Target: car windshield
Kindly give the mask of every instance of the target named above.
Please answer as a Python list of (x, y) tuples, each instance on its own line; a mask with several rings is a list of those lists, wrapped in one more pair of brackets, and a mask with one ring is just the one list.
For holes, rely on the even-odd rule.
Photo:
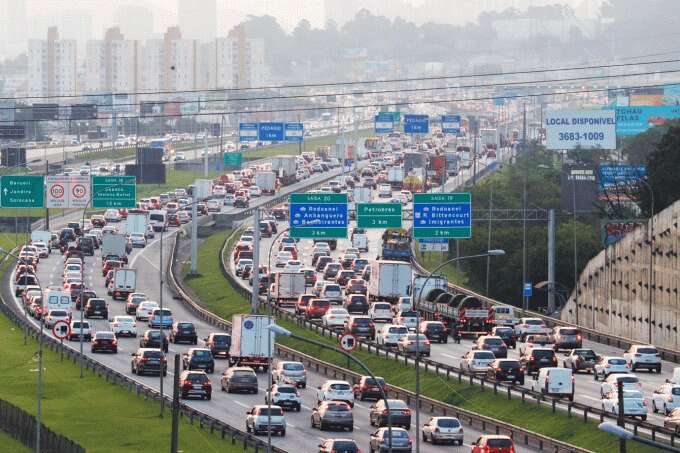
[(289, 371), (300, 371), (304, 370), (304, 365), (300, 363), (287, 363), (283, 364), (283, 369)]
[[(391, 437), (394, 438), (408, 438), (409, 436), (407, 432), (400, 430), (394, 429), (393, 428)], [(389, 437), (389, 432), (386, 428), (383, 432), (383, 437)]]
[(496, 358), (493, 352), (485, 351), (474, 352), (474, 359), (478, 360), (480, 359), (484, 360), (485, 359), (492, 359)]
[(96, 335), (95, 335), (97, 339), (115, 339), (115, 335), (111, 332), (97, 332)]
[(608, 363), (614, 365), (626, 365), (626, 360), (622, 358), (614, 358), (608, 360)]
[(164, 221), (165, 219), (164, 215), (160, 214), (151, 214), (149, 217), (150, 220), (159, 221)]
[(67, 315), (66, 311), (58, 310), (54, 310), (50, 312), (51, 317), (52, 316), (56, 316), (63, 317), (67, 316)]
[(161, 315), (164, 317), (168, 317), (172, 315), (171, 311), (163, 309), (164, 310), (157, 309), (155, 311), (154, 309), (153, 315), (156, 316), (160, 317)]
[(124, 323), (130, 323), (134, 322), (134, 319), (131, 317), (116, 317), (115, 320), (115, 322)]
[(293, 387), (291, 386), (285, 387), (287, 386), (280, 386), (282, 387), (278, 387), (277, 390), (280, 393), (287, 393), (294, 394), (298, 391)]
[(623, 393), (623, 397), (626, 398), (632, 398), (639, 399), (643, 398), (642, 392), (635, 390), (631, 391), (624, 391)]
[(639, 379), (635, 376), (620, 376), (622, 377), (618, 377), (617, 380), (623, 383), (638, 383), (639, 381)]
[(363, 325), (370, 325), (372, 321), (371, 320), (370, 318), (354, 318), (353, 321), (353, 323)]
[(391, 306), (388, 304), (375, 304), (374, 306), (374, 310), (391, 310)]
[(508, 448), (513, 446), (513, 443), (511, 439), (501, 438), (492, 438), (487, 440), (487, 446), (493, 448)]
[(213, 338), (214, 342), (218, 344), (226, 344), (230, 343), (230, 337), (226, 335), (215, 335)]
[(279, 416), (283, 416), (282, 409), (280, 408), (271, 407), (271, 415), (268, 408), (260, 408), (259, 413), (259, 415), (268, 416), (266, 415)]
[(350, 388), (349, 384), (341, 383), (334, 383), (336, 384), (332, 384), (328, 387), (333, 390), (338, 390), (342, 391), (346, 390), (350, 390)]
[[(385, 384), (385, 382), (383, 378), (382, 378), (379, 377), (374, 380), (373, 378), (366, 378), (365, 383), (367, 385), (373, 385), (371, 386), (377, 385), (384, 386)], [(377, 381), (379, 383), (376, 383), (376, 379)]]
[(561, 335), (565, 335), (574, 336), (579, 334), (579, 333), (578, 329), (567, 328), (563, 328), (559, 331)]
[(532, 351), (533, 356), (537, 358), (546, 358), (553, 357), (554, 355), (554, 351), (550, 350), (536, 350), (536, 349)]
[(638, 353), (643, 354), (656, 354), (659, 352), (654, 348), (638, 348), (637, 351)]
[(162, 358), (163, 356), (161, 352), (159, 351), (144, 351), (143, 356), (149, 358)]
[(354, 441), (350, 440), (335, 440), (332, 444), (332, 451), (338, 453), (356, 453), (359, 451)]
[(578, 350), (574, 353), (579, 356), (586, 359), (592, 359), (596, 358), (596, 354), (591, 350)]
[(671, 391), (672, 394), (675, 395), (680, 395), (680, 387), (673, 387)]
[(233, 376), (236, 377), (252, 377), (254, 373), (253, 371), (245, 370), (238, 370), (233, 372)]
[(332, 411), (343, 412), (347, 412), (350, 410), (348, 406), (348, 405), (341, 403), (330, 403), (326, 405), (327, 409), (327, 410)]
[(390, 327), (388, 330), (389, 333), (393, 333), (404, 334), (408, 332), (408, 329), (405, 327), (397, 326), (393, 326), (395, 327)]
[(499, 360), (498, 365), (501, 369), (513, 369), (520, 368), (520, 363), (517, 361), (500, 361)]
[(149, 332), (148, 336), (153, 339), (159, 339), (161, 334), (159, 331), (152, 331), (150, 332)]
[(504, 343), (501, 339), (495, 338), (487, 338), (486, 340), (485, 338), (485, 343), (492, 346), (500, 346)]
[(179, 329), (186, 330), (192, 330), (194, 329), (194, 325), (190, 323), (179, 323), (178, 326)]
[(444, 329), (442, 328), (444, 327), (440, 324), (438, 323), (428, 323), (427, 325), (427, 329), (429, 330), (436, 331)]
[(196, 350), (192, 353), (197, 357), (209, 357), (211, 353), (207, 350)]
[(436, 422), (438, 427), (449, 428), (455, 428), (460, 427), (460, 422), (456, 419), (442, 418), (444, 419), (440, 419)]
[(538, 319), (529, 319), (525, 321), (525, 324), (530, 325), (536, 325), (540, 326), (544, 324), (542, 320)]
[(208, 378), (205, 374), (199, 373), (188, 373), (185, 379), (192, 382), (205, 382), (209, 379)]

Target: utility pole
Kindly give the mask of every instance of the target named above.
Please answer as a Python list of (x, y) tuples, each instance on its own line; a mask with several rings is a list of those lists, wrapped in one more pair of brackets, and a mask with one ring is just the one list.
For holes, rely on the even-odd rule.
[(207, 136), (207, 130), (205, 130), (203, 139), (204, 151), (204, 178), (208, 178), (208, 156), (209, 154)]
[(180, 405), (179, 396), (179, 383), (180, 355), (175, 353), (174, 358), (173, 392), (172, 409), (172, 419), (171, 442), (171, 453), (178, 453), (178, 435), (179, 413)]
[(192, 196), (191, 219), (191, 257), (190, 274), (193, 275), (197, 274), (197, 234), (198, 220), (197, 216), (198, 188), (196, 183), (194, 186), (194, 192)]
[[(253, 277), (253, 284), (252, 286), (253, 290), (251, 294), (251, 310), (252, 314), (256, 314), (258, 309), (259, 301), (259, 266), (260, 244), (261, 239), (260, 232), (260, 211), (257, 207), (254, 212), (254, 229), (253, 267), (251, 273)], [(269, 268), (268, 271), (271, 275), (271, 271)], [(268, 282), (269, 285), (272, 282)]]
[(548, 213), (548, 289), (548, 315), (551, 316), (555, 311), (555, 235), (555, 214), (554, 209), (550, 209)]
[(526, 146), (527, 132), (526, 108), (526, 103), (524, 103), (523, 106), (523, 127), (522, 138), (523, 138), (522, 142), (523, 148), (522, 148), (524, 151), (524, 146)]
[[(617, 425), (620, 427), (625, 428), (624, 409), (624, 401), (623, 390), (624, 392), (623, 384), (623, 380), (619, 379), (617, 383), (617, 392), (618, 410)], [(626, 442), (624, 438), (619, 438), (619, 453), (626, 453)]]
[(522, 275), (523, 279), (522, 284), (523, 309), (528, 310), (529, 301), (528, 297), (524, 295), (524, 285), (527, 281), (527, 250), (526, 227), (526, 219), (527, 197), (527, 193), (526, 184), (527, 186), (526, 162), (523, 161), (524, 169), (523, 192), (523, 207), (522, 211), (523, 227), (523, 239), (522, 262)]

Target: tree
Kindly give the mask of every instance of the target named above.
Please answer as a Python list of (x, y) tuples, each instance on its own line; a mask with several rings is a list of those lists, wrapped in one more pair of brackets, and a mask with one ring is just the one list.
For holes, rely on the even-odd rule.
[[(677, 170), (680, 166), (680, 126), (672, 126), (666, 132), (657, 146), (655, 151), (650, 154), (647, 161), (647, 180), (652, 189), (651, 194), (646, 184), (640, 184), (638, 189), (639, 205), (644, 215), (649, 216), (657, 213), (664, 209), (680, 198), (680, 185), (678, 181)], [(652, 213), (652, 198), (654, 207)]]

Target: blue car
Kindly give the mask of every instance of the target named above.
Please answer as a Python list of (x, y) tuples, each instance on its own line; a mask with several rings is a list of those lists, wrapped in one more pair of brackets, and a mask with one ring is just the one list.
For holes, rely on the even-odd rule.
[[(152, 314), (149, 318), (149, 328), (170, 328), (174, 322), (171, 311), (167, 309), (154, 309)], [(162, 315), (162, 324), (161, 321), (161, 313)]]

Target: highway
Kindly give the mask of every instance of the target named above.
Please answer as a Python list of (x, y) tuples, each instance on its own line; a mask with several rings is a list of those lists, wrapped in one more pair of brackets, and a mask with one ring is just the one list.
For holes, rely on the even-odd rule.
[[(303, 410), (299, 413), (286, 412), (287, 434), (285, 438), (273, 437), (274, 444), (291, 452), (300, 451), (300, 444), (304, 441), (304, 452), (313, 451), (322, 439), (332, 437), (354, 437), (362, 448), (366, 448), (372, 428), (368, 422), (368, 402), (356, 404), (354, 411), (354, 433), (324, 432), (310, 428), (309, 419), (311, 408), (315, 405), (316, 389), (326, 378), (308, 370), (308, 388), (300, 391), (303, 402)], [(161, 236), (157, 234), (144, 249), (135, 249), (129, 257), (130, 267), (137, 269), (138, 291), (147, 294), (151, 300), (159, 301), (162, 295), (164, 307), (172, 310), (174, 320), (193, 321), (201, 339), (215, 329), (194, 316), (176, 299), (166, 285), (161, 288), (159, 281), (160, 270), (164, 264), (160, 263)], [(245, 431), (244, 419), (246, 410), (254, 404), (263, 404), (267, 379), (266, 374), (259, 374), (260, 392), (256, 395), (227, 394), (219, 390), (219, 376), (226, 365), (217, 361), (215, 373), (210, 376), (213, 382), (213, 399), (209, 401), (192, 400), (188, 405)], [(90, 354), (88, 344), (84, 344), (84, 352), (106, 365), (156, 389), (160, 389), (160, 378), (130, 375), (130, 355), (138, 346), (138, 339), (126, 338), (119, 340), (119, 354)], [(99, 296), (109, 300), (109, 317), (124, 314), (124, 302), (111, 300), (106, 294), (100, 268), (101, 258), (97, 252), (94, 257), (86, 257), (85, 262), (85, 281), (87, 286), (95, 290)], [(54, 285), (60, 285), (63, 258), (56, 250), (50, 257), (41, 261), (38, 267), (38, 277), (43, 288)], [(163, 256), (166, 261), (170, 256), (171, 238), (179, 230), (173, 229), (163, 237)], [(91, 319), (93, 331), (109, 330), (108, 320)], [(163, 380), (164, 393), (168, 393), (172, 383), (171, 379), (176, 371), (170, 366), (168, 376)], [(191, 346), (170, 344), (170, 355), (181, 354)], [(434, 446), (423, 443), (422, 452), (448, 451), (448, 447)], [(466, 446), (481, 433), (466, 427)], [(147, 328), (143, 323), (137, 322), (137, 331), (140, 336)], [(68, 345), (77, 350), (79, 346), (77, 341)], [(73, 308), (74, 319), (79, 319), (79, 312)], [(419, 434), (412, 425), (411, 435)], [(226, 208), (223, 212), (231, 212), (234, 208)], [(304, 185), (310, 184), (309, 180), (299, 184)], [(17, 305), (21, 306), (20, 301), (15, 299)], [(530, 451), (520, 447), (519, 451)], [(423, 412), (422, 421), (427, 416)]]

